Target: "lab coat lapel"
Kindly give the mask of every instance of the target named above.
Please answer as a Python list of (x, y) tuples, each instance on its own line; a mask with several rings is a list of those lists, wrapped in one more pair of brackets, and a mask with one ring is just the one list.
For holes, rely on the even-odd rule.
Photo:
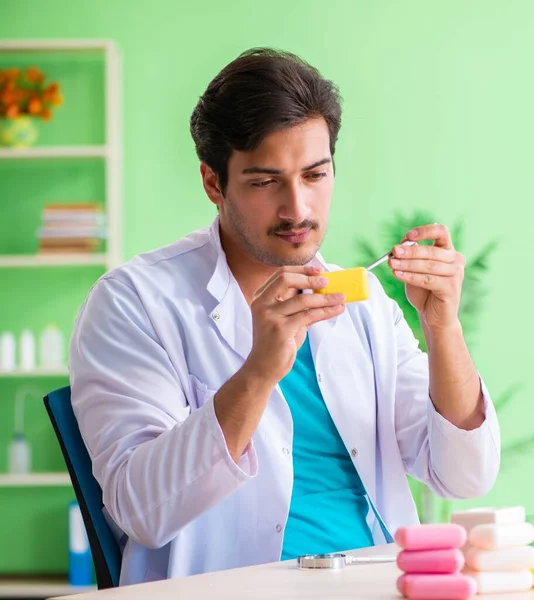
[(239, 287), (235, 281), (231, 281), (227, 291), (221, 301), (211, 313), (211, 317), (221, 336), (225, 341), (244, 361), (250, 353), (252, 346), (252, 318), (250, 309)]
[(207, 285), (207, 290), (218, 303), (210, 311), (210, 317), (220, 335), (227, 344), (233, 350), (245, 361), (252, 349), (252, 318), (250, 309), (240, 288), (232, 274), (227, 262), (226, 257), (221, 245), (219, 227), (219, 218), (217, 217), (212, 224), (210, 231), (211, 243), (216, 255), (213, 273)]

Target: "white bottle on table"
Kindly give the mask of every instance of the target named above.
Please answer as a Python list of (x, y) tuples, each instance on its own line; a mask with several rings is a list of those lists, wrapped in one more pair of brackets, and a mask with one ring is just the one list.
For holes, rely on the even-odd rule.
[(16, 365), (16, 344), (14, 335), (10, 332), (3, 332), (0, 336), (0, 371), (11, 371), (15, 369)]

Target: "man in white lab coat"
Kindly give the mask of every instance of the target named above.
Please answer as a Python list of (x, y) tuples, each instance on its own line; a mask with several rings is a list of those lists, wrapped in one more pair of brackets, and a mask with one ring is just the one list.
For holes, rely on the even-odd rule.
[(319, 273), (339, 268), (325, 263), (318, 251), (326, 231), (334, 182), (334, 150), (342, 116), (336, 86), (296, 56), (258, 48), (239, 56), (212, 81), (193, 112), (191, 126), (205, 192), (219, 212), (212, 225), (163, 248), (142, 255), (103, 276), (92, 289), (78, 318), (69, 351), (73, 407), (103, 492), (106, 513), (123, 546), (121, 585), (292, 558), (304, 553), (342, 550), (388, 542), (399, 526), (418, 522), (405, 474), (416, 476), (442, 497), (465, 498), (485, 494), (495, 482), (500, 462), (500, 436), (494, 408), (466, 348), (458, 313), (465, 262), (444, 225), (422, 225), (405, 234), (410, 241), (433, 240), (431, 245), (396, 246), (390, 259), (391, 275), (405, 282), (408, 298), (418, 312), (428, 344), (428, 356), (421, 352), (400, 311), (371, 273), (369, 300), (346, 304), (342, 296), (302, 293), (326, 285)]

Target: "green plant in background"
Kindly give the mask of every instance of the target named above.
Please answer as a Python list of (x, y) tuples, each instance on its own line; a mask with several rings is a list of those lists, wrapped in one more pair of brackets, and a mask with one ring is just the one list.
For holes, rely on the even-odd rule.
[[(489, 261), (498, 244), (494, 240), (487, 243), (474, 257), (467, 260), (459, 315), (466, 340), (469, 346), (473, 346), (478, 325), (478, 321), (486, 294), (485, 279), (488, 274)], [(383, 225), (383, 236), (375, 242), (368, 240), (358, 240), (358, 265), (370, 264), (384, 253), (384, 249), (391, 248), (402, 240), (408, 231), (417, 226), (437, 222), (436, 216), (423, 211), (417, 211), (408, 215), (398, 213)], [(389, 297), (397, 302), (423, 351), (427, 350), (425, 337), (416, 311), (407, 298), (405, 292), (405, 284), (392, 276), (390, 268), (385, 262), (374, 270)], [(408, 477), (421, 522), (449, 521), (451, 509), (451, 502), (437, 497), (422, 483)], [(502, 467), (506, 468), (516, 456), (534, 447), (534, 436), (514, 442), (502, 449)], [(498, 414), (508, 405), (522, 388), (522, 384), (514, 384), (493, 400)], [(457, 251), (462, 252), (463, 242), (463, 223), (459, 222), (451, 229), (451, 236)]]

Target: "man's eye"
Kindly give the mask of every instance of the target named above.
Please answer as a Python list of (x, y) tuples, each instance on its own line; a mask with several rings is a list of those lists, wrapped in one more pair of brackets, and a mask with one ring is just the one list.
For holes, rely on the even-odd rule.
[(321, 172), (319, 173), (312, 173), (308, 175), (309, 178), (315, 181), (319, 180), (325, 177), (326, 177), (326, 172)]
[(271, 183), (274, 183), (274, 180), (270, 179), (272, 180), (267, 180), (259, 182), (253, 182), (252, 185), (253, 187), (262, 188), (268, 187)]

